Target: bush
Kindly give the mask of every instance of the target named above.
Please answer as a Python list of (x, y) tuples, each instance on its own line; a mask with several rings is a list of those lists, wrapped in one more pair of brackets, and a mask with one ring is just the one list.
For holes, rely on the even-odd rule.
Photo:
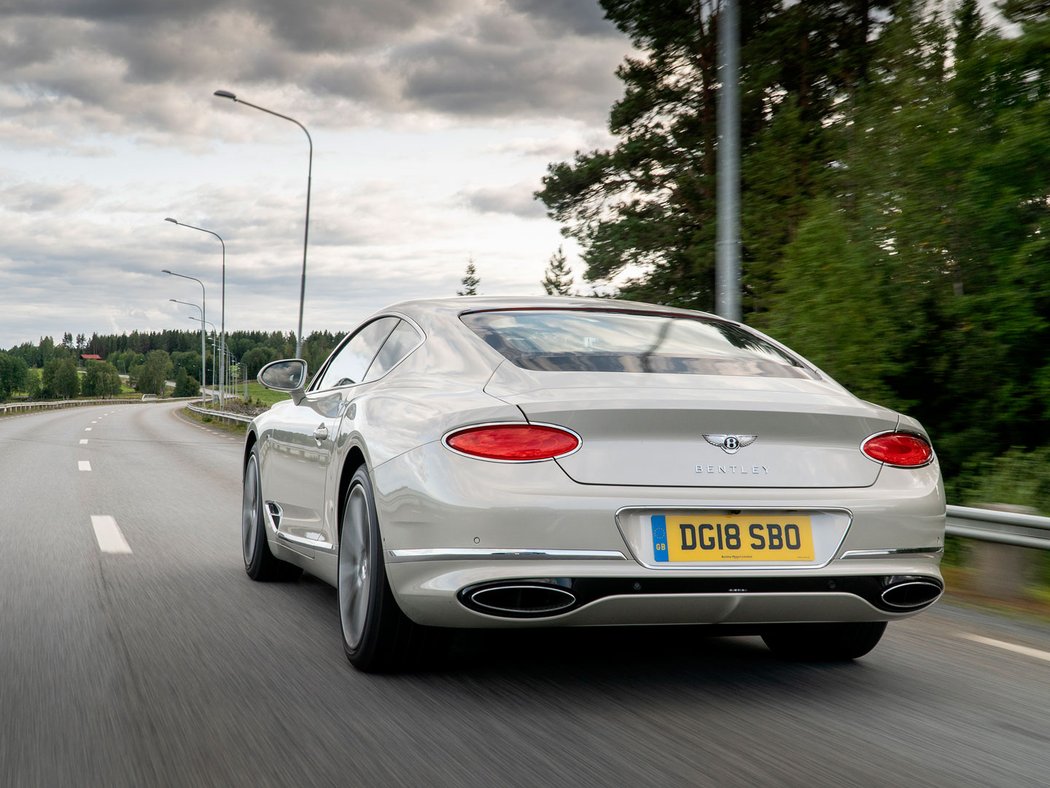
[(1031, 507), (1043, 514), (1050, 513), (1050, 446), (1029, 451), (1016, 447), (1004, 454), (991, 460), (980, 462), (965, 469), (963, 474), (954, 486), (957, 495), (963, 504), (971, 506), (992, 503), (999, 503)]

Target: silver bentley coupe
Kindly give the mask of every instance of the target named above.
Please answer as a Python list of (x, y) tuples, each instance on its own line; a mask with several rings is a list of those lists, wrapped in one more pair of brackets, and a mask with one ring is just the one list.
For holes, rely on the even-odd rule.
[(605, 299), (469, 297), (405, 302), (380, 311), (347, 336), (310, 380), (304, 360), (273, 361), (258, 373), (261, 384), (291, 396), (251, 422), (244, 447), (242, 538), (245, 571), (255, 581), (291, 578), (305, 570), (335, 587), (345, 655), (359, 670), (392, 670), (425, 653), (450, 628), (660, 625), (710, 625), (714, 633), (761, 635), (773, 652), (789, 659), (850, 660), (874, 648), (889, 622), (918, 613), (941, 596), (945, 503), (939, 467), (929, 437), (916, 420), (859, 399), (799, 355), (758, 331), (706, 313)]

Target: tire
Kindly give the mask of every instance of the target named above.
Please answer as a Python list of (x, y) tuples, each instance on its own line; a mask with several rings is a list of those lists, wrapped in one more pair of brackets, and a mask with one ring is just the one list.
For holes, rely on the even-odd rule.
[(300, 568), (276, 558), (270, 550), (266, 535), (258, 449), (256, 444), (252, 449), (245, 467), (243, 480), (241, 533), (242, 537), (242, 553), (246, 574), (253, 580), (263, 582), (295, 579), (302, 573)]
[(785, 625), (771, 629), (762, 634), (762, 638), (775, 655), (781, 658), (794, 661), (849, 661), (868, 654), (879, 642), (886, 628), (886, 622), (853, 622), (847, 623)]
[(413, 623), (399, 608), (387, 579), (372, 485), (366, 469), (362, 466), (354, 473), (347, 492), (340, 530), (337, 593), (340, 625), (345, 655), (354, 667), (365, 672), (387, 672), (402, 669), (418, 663), (435, 645), (436, 630)]

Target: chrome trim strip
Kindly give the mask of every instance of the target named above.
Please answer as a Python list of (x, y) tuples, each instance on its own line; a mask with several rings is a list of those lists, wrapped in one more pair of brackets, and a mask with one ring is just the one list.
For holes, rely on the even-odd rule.
[(432, 548), (386, 550), (387, 561), (392, 563), (443, 560), (613, 560), (627, 561), (626, 556), (622, 552), (614, 550), (539, 549)]
[(286, 541), (293, 544), (305, 546), (315, 550), (322, 550), (328, 552), (335, 553), (334, 545), (323, 541), (310, 539), (289, 534), (281, 531), (277, 531), (276, 535), (279, 540)]
[(841, 559), (858, 559), (869, 558), (890, 557), (899, 555), (920, 554), (937, 555), (943, 553), (944, 547), (923, 547), (921, 548), (875, 549), (871, 550), (850, 550), (842, 554)]

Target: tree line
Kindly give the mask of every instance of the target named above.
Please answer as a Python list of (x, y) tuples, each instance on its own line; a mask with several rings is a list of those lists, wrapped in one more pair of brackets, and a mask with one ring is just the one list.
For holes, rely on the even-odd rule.
[[(139, 393), (162, 394), (167, 391), (167, 381), (175, 381), (174, 396), (193, 396), (199, 392), (201, 371), (200, 332), (167, 330), (159, 332), (135, 332), (117, 335), (74, 336), (67, 332), (59, 344), (51, 337), (43, 337), (37, 344), (26, 342), (0, 352), (0, 402), (16, 396), (29, 399), (66, 399), (80, 396), (101, 397), (116, 396), (122, 392), (121, 375), (127, 376), (129, 386)], [(251, 380), (263, 365), (277, 359), (291, 357), (295, 350), (295, 334), (255, 331), (235, 331), (227, 336), (227, 355), (238, 364), (238, 372)], [(318, 369), (343, 335), (320, 330), (311, 334), (304, 340), (302, 354), (311, 369)], [(206, 342), (204, 375), (209, 386), (217, 379), (217, 361), (219, 357), (216, 338), (212, 335)], [(84, 356), (97, 356), (98, 360), (85, 359)]]

